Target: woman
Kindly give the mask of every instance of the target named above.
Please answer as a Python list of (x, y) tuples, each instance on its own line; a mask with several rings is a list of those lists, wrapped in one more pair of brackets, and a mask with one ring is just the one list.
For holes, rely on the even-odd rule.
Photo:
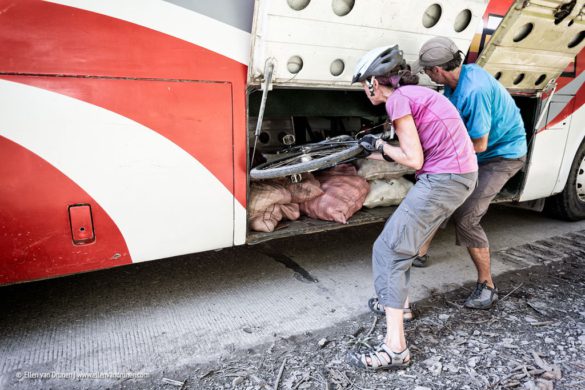
[(406, 344), (403, 325), (404, 307), (408, 307), (407, 302), (410, 268), (421, 247), (426, 240), (465, 200), (476, 186), (478, 168), (472, 143), (457, 110), (445, 97), (431, 89), (414, 85), (418, 83), (418, 76), (411, 74), (398, 46), (377, 48), (367, 53), (358, 63), (353, 82), (362, 82), (365, 92), (373, 105), (384, 104), (399, 140), (398, 146), (393, 146), (371, 135), (361, 139), (362, 145), (373, 153), (371, 157), (388, 159), (416, 169), (416, 183), (388, 221), (373, 246), (373, 278), (379, 306), (385, 311), (387, 322), (387, 332), (383, 343), (372, 353), (364, 354), (350, 353), (349, 362), (363, 369), (405, 368), (410, 362), (410, 353)]

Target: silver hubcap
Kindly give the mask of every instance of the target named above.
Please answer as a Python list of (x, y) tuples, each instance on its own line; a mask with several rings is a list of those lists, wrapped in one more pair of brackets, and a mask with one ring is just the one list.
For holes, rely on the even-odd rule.
[(576, 183), (576, 190), (578, 198), (580, 201), (585, 203), (585, 157), (584, 157), (581, 162), (577, 170)]

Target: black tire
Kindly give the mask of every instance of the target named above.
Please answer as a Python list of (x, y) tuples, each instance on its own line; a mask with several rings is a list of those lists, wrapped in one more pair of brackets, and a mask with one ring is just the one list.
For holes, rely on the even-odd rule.
[(300, 159), (306, 157), (305, 152), (292, 153), (288, 153), (284, 156), (275, 160), (261, 164), (251, 170), (250, 175), (252, 179), (262, 180), (288, 176), (328, 168), (337, 164), (355, 157), (361, 153), (363, 149), (359, 144), (355, 143), (346, 144), (342, 143), (338, 145), (325, 145), (321, 147), (317, 147), (310, 150), (309, 153), (323, 152), (324, 156), (304, 161)]
[(546, 203), (545, 210), (548, 214), (557, 218), (569, 221), (575, 221), (585, 219), (585, 141), (580, 146), (576, 154), (565, 186), (562, 192), (546, 199)]

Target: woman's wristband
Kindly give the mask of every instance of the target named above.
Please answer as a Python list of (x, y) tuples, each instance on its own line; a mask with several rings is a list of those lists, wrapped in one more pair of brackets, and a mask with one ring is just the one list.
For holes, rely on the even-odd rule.
[(384, 151), (384, 146), (386, 143), (385, 141), (381, 141), (378, 147), (376, 148), (378, 152), (380, 152), (382, 156), (384, 159), (385, 160), (389, 162), (393, 162), (393, 159), (388, 156)]
[(384, 146), (385, 142), (381, 140), (380, 140), (378, 145), (376, 149), (378, 149), (376, 150), (382, 154), (384, 154)]

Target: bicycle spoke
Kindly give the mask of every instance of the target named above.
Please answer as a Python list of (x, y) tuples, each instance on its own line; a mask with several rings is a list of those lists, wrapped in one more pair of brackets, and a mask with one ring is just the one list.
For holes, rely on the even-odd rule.
[(274, 169), (272, 168), (287, 166), (318, 159), (325, 157), (342, 150), (346, 148), (346, 145), (340, 145), (336, 142), (335, 146), (328, 146), (322, 150), (318, 150), (312, 151), (280, 160), (273, 163), (269, 163), (264, 169)]

